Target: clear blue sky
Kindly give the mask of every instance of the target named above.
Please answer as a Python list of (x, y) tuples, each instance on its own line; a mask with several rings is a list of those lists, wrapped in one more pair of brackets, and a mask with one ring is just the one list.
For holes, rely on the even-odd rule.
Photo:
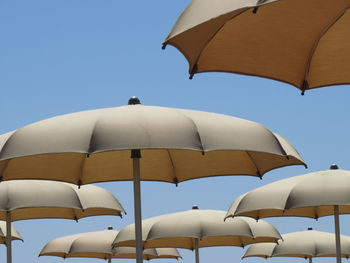
[[(85, 0), (1, 0), (0, 5), (0, 89), (1, 93), (0, 114), (1, 118), (0, 133), (4, 133), (42, 119), (71, 112), (124, 105), (132, 95), (138, 96), (143, 104), (202, 110), (235, 116), (258, 122), (287, 138), (297, 149), (309, 166), (307, 170), (300, 166), (283, 168), (267, 173), (262, 180), (245, 176), (231, 176), (201, 179), (182, 183), (177, 187), (166, 183), (142, 183), (143, 218), (190, 209), (194, 203), (203, 209), (216, 209), (227, 210), (232, 201), (242, 193), (276, 180), (313, 171), (328, 169), (331, 163), (337, 163), (342, 169), (350, 169), (350, 108), (349, 104), (350, 86), (336, 86), (307, 91), (305, 96), (300, 96), (300, 91), (289, 85), (266, 79), (223, 73), (205, 73), (196, 75), (192, 81), (188, 79), (188, 64), (180, 52), (169, 45), (165, 51), (161, 49), (161, 44), (180, 13), (190, 1), (169, 1), (160, 0), (147, 1)], [(128, 213), (123, 219), (109, 216), (85, 218), (78, 223), (67, 220), (31, 220), (15, 222), (14, 225), (26, 241), (13, 243), (14, 262), (58, 263), (64, 260), (53, 257), (36, 258), (42, 247), (50, 240), (64, 235), (106, 229), (110, 224), (117, 230), (133, 222), (133, 199), (131, 182), (99, 183), (119, 198)], [(287, 218), (265, 219), (273, 224), (283, 233), (304, 230), (309, 226), (322, 231), (333, 231), (333, 217), (326, 217), (318, 221), (298, 218)], [(256, 263), (267, 261), (257, 258), (241, 260), (242, 248), (231, 247), (227, 248), (207, 248), (199, 250), (201, 262), (236, 262)], [(349, 216), (340, 216), (341, 233), (350, 235)], [(184, 263), (194, 262), (194, 255), (191, 251), (181, 250)], [(269, 262), (303, 262), (303, 259), (276, 258)], [(103, 262), (97, 259), (67, 259), (66, 262)], [(5, 262), (6, 254), (5, 246), (0, 245), (0, 261)], [(314, 262), (328, 262), (336, 259), (315, 259)], [(115, 262), (134, 261), (116, 259)], [(158, 262), (167, 262), (172, 260), (158, 260)]]

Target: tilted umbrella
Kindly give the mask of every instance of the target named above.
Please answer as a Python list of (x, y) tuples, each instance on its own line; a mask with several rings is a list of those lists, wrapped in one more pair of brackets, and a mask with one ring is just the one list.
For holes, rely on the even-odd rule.
[[(3, 244), (8, 244), (6, 243), (7, 231), (7, 226), (5, 221), (0, 221), (0, 243)], [(12, 226), (11, 227), (11, 239), (9, 240), (19, 240), (23, 241), (23, 240), (19, 232)]]
[(7, 262), (10, 263), (12, 259), (11, 243), (10, 239), (11, 233), (11, 222), (14, 221), (28, 219), (51, 218), (60, 218), (77, 220), (84, 217), (102, 215), (113, 215), (120, 216), (124, 209), (115, 196), (103, 188), (92, 185), (85, 185), (79, 188), (73, 184), (61, 182), (38, 180), (14, 180), (0, 183), (0, 219), (7, 221), (7, 233), (6, 237), (7, 251)]
[(195, 73), (206, 72), (230, 72), (264, 77), (288, 83), (302, 90), (302, 95), (305, 90), (326, 86), (346, 84), (350, 84), (350, 49), (348, 43), (350, 43), (350, 0), (325, 0), (321, 1), (317, 0), (223, 0), (219, 1), (203, 0), (193, 0), (179, 17), (163, 44), (163, 48), (169, 44), (177, 48), (185, 56), (189, 63), (190, 79)]
[(309, 217), (316, 219), (323, 216), (334, 215), (335, 225), (335, 237), (337, 262), (341, 263), (341, 252), (339, 222), (339, 214), (346, 214), (350, 213), (350, 171), (338, 169), (337, 165), (332, 165), (330, 170), (321, 171), (293, 177), (278, 181), (269, 184), (258, 188), (242, 195), (233, 202), (227, 213), (226, 217), (239, 216), (248, 216), (256, 219), (268, 217), (291, 216)]
[[(295, 257), (308, 258), (310, 263), (312, 263), (312, 257), (336, 257), (336, 249), (334, 235), (333, 233), (322, 232), (310, 229), (306, 231), (295, 232), (282, 235), (282, 240), (278, 240), (278, 243), (265, 243), (253, 244), (249, 246), (244, 255), (243, 258), (252, 257), (261, 257), (265, 258), (276, 257)], [(341, 245), (342, 257), (348, 258), (350, 255), (350, 237), (348, 236), (341, 235)]]
[(96, 182), (134, 180), (134, 200), (138, 262), (142, 262), (141, 219), (140, 180), (162, 181), (176, 183), (191, 179), (221, 175), (251, 175), (260, 177), (270, 170), (284, 166), (305, 164), (291, 144), (282, 137), (270, 131), (266, 127), (250, 121), (214, 113), (140, 105), (138, 98), (131, 98), (127, 106), (74, 113), (56, 117), (38, 122), (0, 136), (0, 180), (21, 179), (46, 179), (64, 181), (80, 185)]
[[(258, 222), (253, 219), (245, 217), (239, 217), (224, 221), (225, 211), (215, 210), (198, 210), (198, 206), (193, 209), (188, 211), (169, 214), (144, 220), (144, 226), (143, 239), (145, 248), (160, 247), (174, 247), (195, 250), (196, 262), (199, 263), (199, 253), (198, 249), (202, 247), (221, 246), (236, 246), (243, 247), (248, 244), (263, 242), (277, 242), (281, 237), (277, 229), (273, 227), (270, 223), (263, 221)], [(135, 225), (130, 225), (120, 231), (114, 242), (114, 246), (132, 245), (135, 238), (133, 229)]]
[[(124, 247), (112, 248), (112, 243), (119, 232), (108, 227), (108, 230), (102, 231), (82, 233), (62, 237), (49, 241), (40, 252), (39, 256), (55, 256), (64, 258), (81, 257), (86, 257), (106, 259), (110, 262), (112, 258), (136, 258), (136, 249), (133, 247)], [(149, 260), (155, 258), (172, 258), (177, 259), (181, 257), (176, 248), (153, 248), (143, 250), (143, 258)]]

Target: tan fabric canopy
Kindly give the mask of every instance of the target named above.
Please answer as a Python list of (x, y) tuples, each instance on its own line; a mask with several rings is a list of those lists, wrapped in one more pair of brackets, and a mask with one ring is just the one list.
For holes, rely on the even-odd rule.
[[(133, 247), (120, 247), (112, 249), (112, 243), (119, 231), (109, 229), (109, 230), (83, 233), (61, 237), (48, 242), (41, 251), (39, 256), (55, 256), (64, 258), (79, 257), (86, 257), (106, 259), (115, 258), (135, 258), (136, 254), (136, 249)], [(181, 257), (176, 248), (154, 248), (150, 249), (145, 249), (143, 253), (143, 258), (149, 260), (155, 258), (172, 258), (177, 259)]]
[[(142, 223), (144, 248), (157, 247), (174, 247), (190, 249), (195, 249), (195, 239), (198, 239), (198, 247), (223, 246), (238, 246), (242, 247), (251, 243), (264, 242), (275, 242), (281, 237), (277, 229), (267, 222), (262, 220), (258, 221), (245, 217), (239, 217), (224, 221), (225, 211), (215, 210), (200, 210), (194, 209), (188, 211), (169, 214), (143, 220)], [(114, 246), (134, 246), (135, 242), (134, 223), (122, 229), (117, 236), (114, 242)]]
[(6, 220), (6, 213), (11, 213), (11, 221), (28, 219), (49, 218), (61, 218), (77, 220), (84, 217), (102, 215), (112, 215), (121, 216), (124, 209), (120, 203), (114, 195), (103, 188), (92, 185), (84, 185), (79, 188), (76, 185), (67, 183), (41, 180), (15, 180), (0, 182), (0, 220)]
[[(283, 240), (279, 240), (278, 243), (265, 243), (253, 244), (247, 248), (243, 258), (252, 257), (261, 257), (265, 258), (274, 257), (299, 257), (303, 258), (324, 257), (336, 257), (336, 247), (333, 233), (322, 232), (314, 230), (306, 230), (308, 231), (303, 231), (285, 234), (281, 235)], [(348, 258), (350, 255), (350, 237), (348, 236), (341, 235), (341, 245), (342, 257)]]
[[(225, 212), (218, 210), (199, 210), (195, 206), (194, 209), (188, 211), (169, 214), (148, 219), (142, 221), (142, 235), (143, 245), (145, 248), (160, 247), (174, 247), (195, 250), (196, 263), (199, 263), (199, 247), (224, 246), (238, 246), (243, 247), (248, 244), (262, 242), (275, 242), (281, 237), (278, 231), (269, 223), (262, 221), (258, 221), (245, 217), (240, 217), (224, 221)], [(135, 224), (123, 228), (113, 242), (114, 246), (135, 245)]]
[(179, 17), (164, 43), (172, 45), (182, 52), (188, 61), (190, 74), (205, 72), (231, 72), (265, 77), (285, 82), (303, 90), (332, 85), (350, 84), (350, 49), (348, 43), (350, 43), (350, 0), (329, 1), (309, 0), (266, 0), (262, 1), (252, 0), (222, 0), (218, 1), (206, 0), (193, 0)]
[(340, 170), (328, 170), (310, 173), (303, 175), (292, 177), (274, 182), (258, 188), (242, 195), (233, 202), (227, 213), (226, 217), (235, 216), (248, 216), (256, 219), (269, 217), (294, 216), (308, 217), (317, 219), (317, 218), (334, 214), (334, 205), (339, 205), (339, 214), (346, 214), (350, 213), (350, 171), (338, 169)]
[[(0, 221), (0, 243), (2, 244), (6, 244), (6, 232), (7, 234), (6, 227), (6, 222), (4, 221)], [(11, 226), (11, 240), (19, 240), (23, 241), (23, 240), (20, 234), (15, 227)]]
[(142, 149), (140, 164), (142, 168), (141, 180), (165, 181), (175, 183), (202, 177), (232, 174), (261, 176), (272, 169), (285, 166), (305, 164), (302, 159), (290, 143), (280, 136), (270, 131), (262, 125), (249, 121), (229, 116), (205, 112), (139, 105), (130, 105), (121, 107), (80, 112), (56, 117), (38, 122), (0, 136), (0, 175), (2, 180), (21, 179), (46, 179), (64, 181), (76, 184), (86, 184), (96, 182), (126, 180), (133, 180), (133, 170), (130, 149)]

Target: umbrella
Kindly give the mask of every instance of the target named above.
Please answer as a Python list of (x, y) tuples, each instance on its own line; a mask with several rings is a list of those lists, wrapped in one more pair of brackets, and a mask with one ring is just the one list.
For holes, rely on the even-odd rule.
[(251, 175), (260, 177), (270, 170), (284, 166), (305, 164), (297, 152), (288, 141), (259, 124), (249, 121), (224, 115), (205, 112), (140, 105), (139, 99), (132, 97), (127, 106), (79, 112), (56, 117), (38, 122), (0, 136), (0, 180), (21, 179), (46, 179), (64, 181), (80, 185), (96, 182), (134, 180), (134, 201), (137, 248), (137, 263), (142, 261), (140, 180), (162, 181), (176, 183), (197, 178), (221, 175)]
[[(265, 258), (272, 257), (294, 257), (309, 258), (309, 262), (312, 263), (312, 257), (332, 257), (336, 256), (336, 251), (334, 235), (333, 233), (322, 232), (310, 229), (309, 227), (307, 231), (303, 231), (285, 234), (282, 235), (282, 240), (279, 240), (278, 243), (265, 243), (253, 244), (249, 246), (244, 255), (243, 258), (252, 257), (261, 257)], [(348, 236), (341, 235), (341, 246), (342, 256), (348, 258), (350, 255), (350, 237)]]
[[(143, 232), (144, 248), (161, 247), (174, 247), (195, 250), (196, 262), (199, 263), (199, 253), (198, 249), (201, 247), (222, 246), (236, 246), (243, 247), (248, 244), (263, 242), (277, 242), (281, 237), (278, 231), (270, 223), (263, 221), (258, 222), (253, 219), (245, 217), (239, 217), (224, 221), (225, 211), (215, 210), (199, 210), (195, 205), (192, 210), (164, 215), (143, 221), (145, 231)], [(120, 231), (114, 242), (114, 246), (134, 245), (134, 229), (135, 225), (130, 225)]]
[(239, 216), (248, 216), (256, 219), (268, 217), (287, 216), (295, 216), (315, 218), (316, 219), (323, 216), (334, 215), (335, 225), (335, 235), (337, 262), (341, 263), (341, 255), (339, 221), (339, 214), (346, 214), (350, 213), (350, 198), (349, 194), (350, 178), (350, 171), (338, 169), (337, 165), (332, 165), (331, 169), (288, 178), (265, 185), (242, 195), (232, 203), (227, 213), (226, 217)]
[[(7, 231), (6, 227), (6, 222), (4, 221), (0, 221), (0, 243), (2, 244), (6, 244), (6, 236)], [(11, 240), (19, 240), (23, 241), (22, 237), (21, 236), (17, 230), (12, 226), (11, 227)]]
[[(40, 252), (39, 256), (56, 256), (64, 258), (77, 257), (88, 257), (106, 259), (111, 263), (111, 258), (136, 258), (136, 249), (133, 247), (124, 247), (112, 248), (112, 243), (119, 232), (109, 227), (108, 230), (84, 233), (66, 236), (49, 241)], [(181, 257), (176, 248), (153, 248), (143, 250), (143, 258), (149, 260), (155, 258), (172, 258), (177, 259)]]
[(7, 224), (7, 262), (10, 263), (12, 259), (11, 243), (10, 239), (11, 233), (11, 222), (19, 220), (45, 218), (60, 218), (77, 220), (84, 217), (102, 215), (114, 215), (121, 216), (121, 212), (125, 212), (122, 206), (113, 194), (102, 188), (92, 185), (84, 185), (79, 189), (77, 185), (61, 182), (38, 180), (16, 180), (10, 181), (0, 182), (0, 219), (6, 220)]
[(350, 49), (348, 43), (350, 43), (350, 0), (326, 1), (310, 0), (306, 1), (298, 0), (222, 0), (218, 2), (209, 0), (193, 0), (179, 17), (163, 44), (163, 48), (169, 44), (177, 48), (185, 56), (189, 63), (190, 79), (195, 73), (206, 72), (230, 72), (264, 77), (288, 83), (302, 90), (302, 95), (305, 90), (331, 85), (350, 84)]

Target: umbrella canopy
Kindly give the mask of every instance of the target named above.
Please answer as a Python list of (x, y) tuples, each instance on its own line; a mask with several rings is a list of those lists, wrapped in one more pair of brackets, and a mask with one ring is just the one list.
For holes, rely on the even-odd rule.
[[(51, 218), (60, 218), (77, 220), (84, 217), (102, 215), (115, 215), (120, 216), (124, 209), (120, 203), (114, 195), (103, 188), (92, 185), (85, 185), (81, 187), (72, 184), (61, 182), (38, 180), (16, 180), (12, 181), (0, 182), (0, 219), (6, 219), (9, 235), (6, 237), (9, 239), (11, 235), (11, 222), (14, 221), (28, 219)], [(11, 243), (9, 240), (7, 243), (8, 262), (12, 261)]]
[[(333, 233), (322, 232), (310, 229), (309, 230), (285, 234), (282, 235), (282, 240), (279, 240), (278, 243), (265, 243), (253, 244), (249, 246), (244, 255), (243, 258), (252, 257), (261, 257), (265, 258), (274, 257), (294, 257), (309, 258), (310, 263), (313, 257), (336, 257), (336, 249), (334, 235)], [(348, 258), (350, 255), (350, 237), (348, 236), (341, 235), (341, 245), (342, 257)]]
[(163, 49), (167, 43), (175, 47), (184, 54), (189, 63), (189, 71), (192, 77), (196, 73), (213, 71), (238, 73), (265, 77), (286, 82), (304, 91), (310, 89), (331, 85), (350, 84), (350, 50), (348, 44), (350, 40), (350, 0), (326, 1), (310, 0), (306, 1), (300, 0), (222, 0), (218, 2), (209, 0), (193, 0), (179, 17), (163, 44)]
[(305, 164), (295, 149), (288, 141), (259, 124), (250, 121), (223, 115), (198, 111), (146, 106), (140, 105), (140, 100), (134, 97), (129, 100), (128, 106), (80, 112), (56, 117), (38, 122), (0, 136), (0, 180), (21, 179), (46, 179), (64, 181), (80, 185), (96, 182), (134, 180), (134, 206), (135, 212), (137, 252), (137, 263), (142, 261), (140, 180), (162, 181), (175, 183), (198, 178), (221, 175), (250, 175), (262, 177), (265, 172), (284, 166)]
[(142, 157), (140, 161), (142, 167), (141, 180), (162, 181), (176, 183), (192, 179), (211, 176), (234, 174), (260, 176), (275, 168), (291, 165), (305, 164), (292, 145), (283, 138), (257, 123), (229, 116), (205, 112), (139, 105), (129, 105), (120, 107), (80, 112), (56, 117), (38, 122), (0, 136), (0, 175), (2, 180), (23, 179), (47, 179), (70, 182), (78, 185), (106, 181), (133, 180), (133, 169), (130, 153), (130, 149), (142, 149)]
[[(86, 257), (106, 259), (117, 258), (136, 258), (136, 249), (133, 247), (124, 247), (112, 248), (112, 243), (119, 232), (110, 228), (108, 230), (102, 231), (84, 233), (67, 236), (55, 239), (48, 242), (40, 252), (39, 256), (55, 256), (64, 258), (77, 257)], [(176, 248), (154, 248), (150, 249), (145, 249), (143, 253), (143, 258), (149, 260), (155, 258), (172, 258), (177, 259), (181, 257)]]
[[(238, 217), (224, 222), (225, 211), (215, 210), (204, 210), (192, 209), (192, 210), (170, 214), (148, 219), (143, 221), (143, 239), (145, 248), (160, 247), (175, 247), (196, 250), (196, 261), (199, 262), (198, 248), (202, 247), (221, 246), (236, 246), (243, 247), (248, 244), (262, 242), (275, 242), (281, 237), (278, 231), (271, 224), (264, 221), (257, 221), (253, 219), (245, 217)], [(114, 246), (135, 245), (134, 225), (130, 225), (120, 231), (114, 242)]]
[(242, 195), (233, 202), (227, 213), (226, 218), (239, 215), (252, 217), (256, 219), (268, 217), (287, 216), (293, 216), (310, 217), (316, 219), (320, 217), (334, 214), (335, 218), (336, 243), (337, 247), (337, 258), (340, 263), (340, 249), (339, 214), (346, 214), (350, 212), (350, 198), (349, 194), (350, 178), (350, 171), (338, 169), (337, 165), (332, 165), (330, 170), (321, 171), (293, 177), (278, 181), (272, 183), (258, 188)]
[[(0, 243), (2, 244), (6, 244), (6, 232), (7, 234), (6, 227), (6, 222), (4, 221), (0, 221)], [(20, 234), (15, 228), (16, 227), (11, 226), (11, 240), (19, 240), (23, 241), (23, 240)]]
[(60, 218), (77, 220), (84, 217), (102, 215), (111, 215), (122, 216), (122, 212), (126, 212), (116, 197), (108, 191), (100, 187), (92, 185), (86, 185), (79, 187), (73, 184), (61, 182), (38, 180), (14, 180), (1, 182), (0, 187), (0, 220), (6, 220), (6, 214), (11, 213), (11, 221), (28, 219), (49, 218)]

